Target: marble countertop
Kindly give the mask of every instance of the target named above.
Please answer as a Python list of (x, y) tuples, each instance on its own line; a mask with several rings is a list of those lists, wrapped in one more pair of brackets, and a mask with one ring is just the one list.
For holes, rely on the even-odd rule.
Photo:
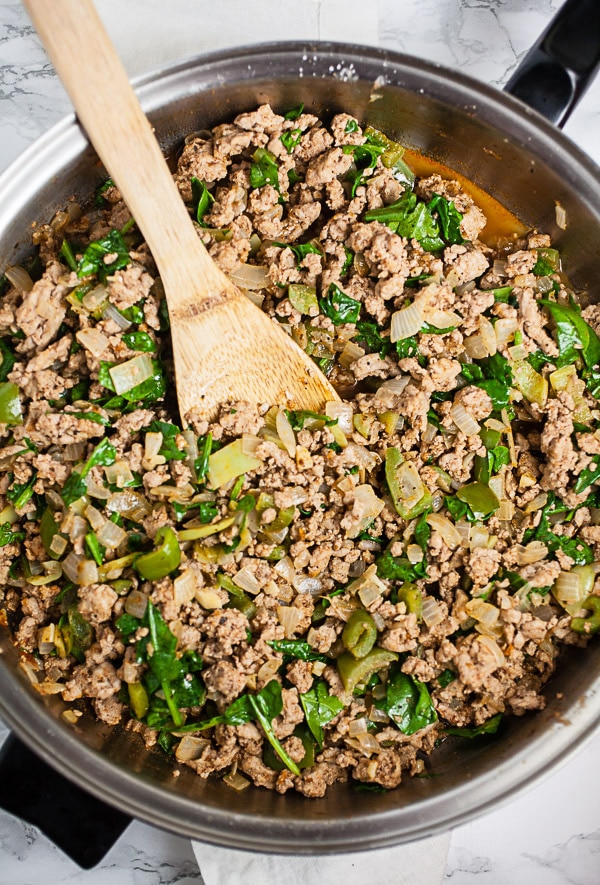
[[(204, 51), (261, 40), (314, 38), (360, 42), (406, 52), (457, 69), (499, 88), (560, 5), (560, 0), (371, 0), (367, 3), (344, 0), (201, 0), (170, 0), (167, 11), (163, 0), (97, 0), (96, 5), (131, 75)], [(554, 773), (498, 811), (452, 831), (444, 881), (457, 885), (469, 885), (475, 878), (484, 885), (594, 885), (600, 884), (600, 795), (593, 774), (600, 751), (600, 735)], [(204, 882), (189, 841), (134, 821), (98, 868), (83, 873), (32, 827), (0, 811), (0, 885), (35, 885), (45, 882), (79, 885), (166, 885)], [(19, 2), (0, 0), (0, 172), (71, 107)], [(593, 85), (569, 120), (564, 132), (600, 164), (600, 82)], [(0, 722), (0, 743), (7, 734)], [(422, 885), (416, 869), (413, 881)]]

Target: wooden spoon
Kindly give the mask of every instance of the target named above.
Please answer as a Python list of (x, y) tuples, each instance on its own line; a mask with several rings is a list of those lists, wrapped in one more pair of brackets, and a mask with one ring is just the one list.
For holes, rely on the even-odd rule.
[(197, 234), (146, 117), (141, 108), (122, 65), (91, 0), (23, 0), (26, 9), (72, 101), (80, 121), (102, 161), (115, 182), (153, 254), (166, 294), (171, 324), (178, 401), (181, 419), (184, 425), (191, 410), (196, 417), (214, 418), (220, 404), (239, 400), (321, 411), (326, 401), (339, 399), (331, 385), (311, 360), (280, 327), (249, 300), (212, 261)]

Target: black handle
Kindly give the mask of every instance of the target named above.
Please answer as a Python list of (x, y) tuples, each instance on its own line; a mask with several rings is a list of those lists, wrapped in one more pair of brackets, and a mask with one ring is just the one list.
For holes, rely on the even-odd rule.
[(506, 91), (527, 104), (555, 124), (562, 127), (594, 77), (600, 64), (600, 0), (566, 0), (546, 30), (528, 53), (505, 86)]
[(104, 803), (68, 780), (31, 751), (13, 735), (9, 735), (0, 749), (0, 806), (10, 813), (37, 827), (78, 865), (86, 869), (93, 867), (104, 857), (132, 820), (128, 816)]

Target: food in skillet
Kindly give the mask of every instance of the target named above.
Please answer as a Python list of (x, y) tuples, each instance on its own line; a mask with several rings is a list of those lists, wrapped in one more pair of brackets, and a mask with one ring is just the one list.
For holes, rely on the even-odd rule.
[(481, 242), (486, 217), (461, 185), (434, 174), (416, 180), (397, 142), (341, 113), (327, 126), (300, 107), (281, 117), (267, 106), (188, 138), (175, 177), (212, 257), (312, 356), (345, 398), (316, 413), (289, 411), (284, 403), (226, 405), (212, 425), (189, 413), (182, 431), (173, 393), (167, 311), (153, 261), (115, 187), (109, 180), (85, 215), (74, 202), (33, 233), (39, 254), (29, 269), (8, 269), (0, 307), (1, 537), (2, 604), (29, 677), (40, 693), (62, 695), (72, 722), (90, 705), (103, 722), (127, 727), (205, 777), (215, 774), (238, 790), (251, 784), (317, 797), (348, 776), (369, 787), (391, 788), (424, 770), (426, 756), (448, 733), (470, 737), (496, 732), (504, 716), (538, 709), (562, 645), (583, 645), (600, 627), (597, 563), (600, 559), (600, 370), (600, 311), (574, 293), (548, 236), (537, 232)]

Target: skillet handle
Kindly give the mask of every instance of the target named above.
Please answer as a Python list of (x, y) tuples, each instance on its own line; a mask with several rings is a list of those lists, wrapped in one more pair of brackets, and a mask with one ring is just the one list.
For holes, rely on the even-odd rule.
[(600, 65), (600, 0), (566, 0), (548, 27), (528, 53), (505, 86), (505, 91), (524, 102), (561, 128), (590, 84)]
[(9, 735), (0, 749), (0, 807), (38, 828), (79, 866), (89, 869), (101, 861), (131, 821), (129, 817), (86, 792), (49, 766), (13, 735)]

